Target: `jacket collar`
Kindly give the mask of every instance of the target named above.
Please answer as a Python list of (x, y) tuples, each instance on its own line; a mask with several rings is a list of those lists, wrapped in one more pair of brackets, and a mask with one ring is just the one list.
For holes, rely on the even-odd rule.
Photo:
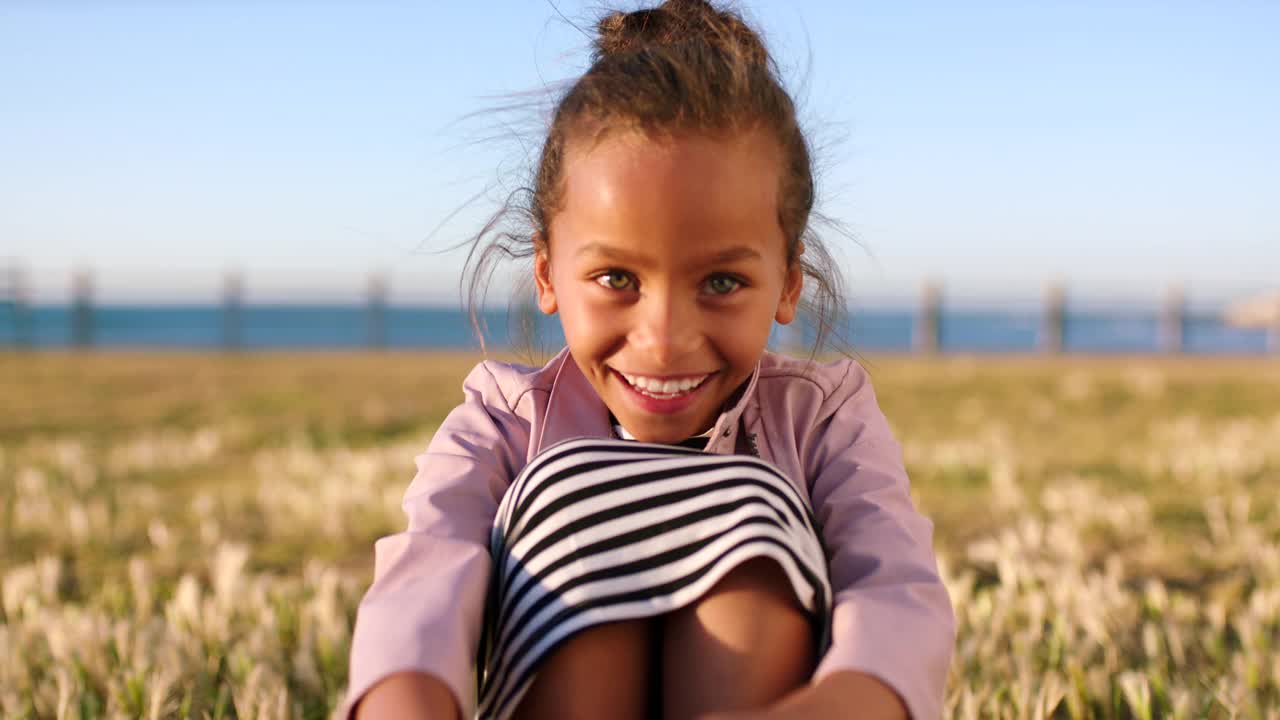
[[(552, 375), (550, 390), (531, 457), (542, 450), (563, 441), (580, 437), (612, 437), (608, 408), (572, 358), (566, 346), (542, 369)], [(762, 364), (758, 361), (741, 395), (732, 407), (724, 410), (713, 426), (706, 451), (723, 454), (733, 453), (742, 414), (752, 401)]]

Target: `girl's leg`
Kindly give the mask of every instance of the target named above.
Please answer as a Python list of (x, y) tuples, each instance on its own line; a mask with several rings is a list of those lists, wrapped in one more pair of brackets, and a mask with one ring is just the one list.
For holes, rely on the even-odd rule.
[(536, 678), (512, 716), (517, 720), (563, 719), (567, 720), (609, 718), (624, 720), (642, 720), (646, 719), (652, 659), (651, 620), (633, 620), (596, 626), (579, 632), (557, 648), (539, 667)]
[(664, 617), (663, 657), (663, 717), (669, 720), (694, 718), (708, 712), (764, 707), (805, 684), (812, 673), (815, 652), (810, 622), (795, 599), (791, 586), (777, 562), (767, 558), (756, 558), (734, 569), (698, 602)]

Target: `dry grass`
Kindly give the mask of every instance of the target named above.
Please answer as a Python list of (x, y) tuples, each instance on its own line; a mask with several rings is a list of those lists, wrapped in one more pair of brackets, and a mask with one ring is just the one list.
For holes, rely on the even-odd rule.
[[(322, 717), (341, 697), (353, 610), (370, 576), (373, 538), (402, 526), (399, 499), (432, 428), (460, 398), (459, 383), (475, 357), (429, 354), (204, 355), (199, 354), (0, 354), (0, 685), (1, 717)], [(1268, 360), (959, 358), (936, 360), (884, 357), (870, 360), (882, 404), (903, 441), (919, 504), (937, 523), (937, 546), (962, 625), (947, 703), (955, 717), (1280, 717), (1280, 363)]]

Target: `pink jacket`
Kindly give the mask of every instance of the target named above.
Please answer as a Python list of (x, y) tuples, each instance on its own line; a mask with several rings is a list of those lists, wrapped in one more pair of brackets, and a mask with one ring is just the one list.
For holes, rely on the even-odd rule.
[[(780, 468), (811, 500), (827, 554), (834, 602), (832, 644), (815, 671), (814, 681), (838, 670), (859, 670), (880, 678), (900, 694), (915, 719), (939, 718), (955, 635), (954, 615), (931, 548), (932, 523), (914, 510), (899, 446), (880, 411), (866, 371), (850, 359), (821, 365), (766, 352), (737, 405), (722, 414), (715, 426), (707, 452), (756, 454)], [(423, 454), (416, 457), (417, 473), (404, 498), (409, 528), (376, 542), (375, 580), (360, 605), (352, 644), (348, 699), (341, 715), (378, 680), (396, 671), (415, 670), (436, 675), (451, 688), (468, 718), (475, 713), (474, 668), (490, 564), (488, 545), (495, 511), (510, 482), (541, 449), (573, 437), (611, 437), (608, 409), (565, 350), (540, 369), (486, 360), (471, 371), (464, 384), (465, 402), (450, 413)]]

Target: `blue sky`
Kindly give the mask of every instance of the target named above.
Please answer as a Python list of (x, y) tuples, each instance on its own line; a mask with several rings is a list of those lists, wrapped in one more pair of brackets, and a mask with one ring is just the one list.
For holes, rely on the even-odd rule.
[[(0, 263), (15, 258), (29, 269), (40, 298), (63, 299), (73, 268), (92, 267), (104, 300), (214, 299), (225, 270), (243, 267), (251, 300), (356, 298), (370, 270), (388, 272), (397, 301), (455, 302), (461, 253), (432, 254), (467, 235), (491, 206), (479, 202), (441, 224), (466, 199), (489, 185), (517, 183), (521, 146), (512, 135), (486, 142), (496, 116), (466, 117), (513, 93), (541, 90), (584, 69), (586, 39), (542, 1), (445, 2), (44, 2), (0, 0)], [(855, 303), (869, 304), (914, 298), (924, 278), (941, 278), (950, 298), (974, 302), (1035, 301), (1047, 280), (1060, 279), (1080, 298), (1157, 302), (1171, 283), (1183, 283), (1196, 301), (1216, 302), (1280, 286), (1280, 48), (1280, 2), (787, 2), (758, 0), (738, 3), (764, 30), (793, 87), (805, 87), (802, 102), (823, 162), (823, 209), (851, 227), (860, 242), (842, 250)], [(563, 13), (588, 25), (596, 4), (560, 0)]]

